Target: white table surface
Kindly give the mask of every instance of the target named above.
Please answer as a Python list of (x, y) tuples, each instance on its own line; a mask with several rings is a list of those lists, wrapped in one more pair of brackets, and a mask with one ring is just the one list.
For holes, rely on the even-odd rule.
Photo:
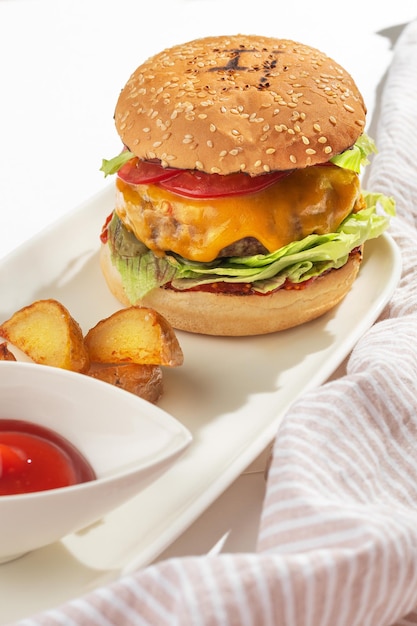
[[(379, 97), (392, 56), (392, 47), (405, 24), (417, 16), (417, 8), (414, 0), (398, 0), (394, 3), (377, 3), (355, 0), (347, 4), (327, 0), (315, 2), (300, 0), (281, 9), (279, 0), (239, 3), (234, 0), (161, 0), (154, 2), (134, 0), (0, 0), (0, 259), (24, 242), (109, 184), (100, 171), (101, 159), (113, 157), (121, 148), (112, 120), (116, 97), (132, 71), (147, 57), (165, 47), (201, 36), (217, 34), (253, 33), (295, 39), (322, 49), (350, 71), (363, 94), (368, 107), (368, 132), (372, 135), (378, 115)], [(265, 484), (264, 473), (267, 451), (159, 558), (216, 551), (250, 551), (254, 549)], [(28, 599), (29, 581), (24, 581), (16, 566), (7, 565), (9, 582), (16, 575), (16, 603), (23, 592)], [(40, 587), (32, 610), (45, 609), (49, 601), (47, 591)], [(76, 586), (69, 571), (54, 585)], [(67, 597), (64, 589), (56, 590), (55, 597)], [(2, 594), (2, 575), (0, 570), (0, 599)]]

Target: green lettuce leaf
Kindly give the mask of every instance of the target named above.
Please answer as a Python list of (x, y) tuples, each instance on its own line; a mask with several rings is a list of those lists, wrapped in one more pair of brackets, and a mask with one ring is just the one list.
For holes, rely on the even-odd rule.
[(121, 167), (135, 156), (131, 151), (125, 150), (115, 157), (109, 160), (102, 159), (102, 165), (100, 171), (104, 172), (105, 176), (112, 175), (118, 172)]
[(347, 149), (342, 153), (331, 158), (330, 162), (342, 168), (351, 170), (359, 174), (363, 167), (369, 164), (368, 155), (378, 152), (374, 141), (364, 132), (357, 140), (352, 148)]
[[(270, 254), (218, 259), (209, 263), (193, 262), (174, 254), (163, 257), (156, 257), (128, 231), (127, 231), (115, 215), (109, 227), (112, 259), (121, 275), (126, 293), (133, 303), (154, 288), (160, 287), (169, 282), (177, 289), (182, 290), (213, 282), (251, 283), (252, 288), (259, 293), (267, 293), (280, 287), (288, 280), (294, 283), (299, 283), (318, 276), (331, 269), (337, 269), (345, 264), (351, 251), (368, 240), (380, 236), (389, 225), (389, 216), (395, 215), (395, 204), (393, 199), (379, 194), (363, 192), (366, 203), (366, 208), (350, 215), (344, 220), (336, 232), (324, 235), (310, 235), (299, 241), (291, 243)], [(377, 212), (377, 207), (383, 211)]]

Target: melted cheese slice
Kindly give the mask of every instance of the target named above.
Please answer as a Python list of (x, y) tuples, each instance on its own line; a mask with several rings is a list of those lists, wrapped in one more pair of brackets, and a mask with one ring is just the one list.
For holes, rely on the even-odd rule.
[(263, 244), (268, 251), (272, 252), (293, 241), (300, 240), (310, 234), (323, 234), (335, 231), (346, 216), (356, 209), (361, 197), (359, 179), (355, 173), (335, 166), (328, 165), (311, 167), (296, 171), (268, 188), (256, 193), (240, 196), (205, 199), (190, 199), (171, 193), (156, 185), (131, 185), (118, 178), (116, 184), (116, 212), (128, 228), (132, 230), (136, 237), (157, 255), (162, 255), (167, 251), (172, 251), (187, 259), (203, 262), (213, 261), (223, 248), (245, 237), (254, 237)]

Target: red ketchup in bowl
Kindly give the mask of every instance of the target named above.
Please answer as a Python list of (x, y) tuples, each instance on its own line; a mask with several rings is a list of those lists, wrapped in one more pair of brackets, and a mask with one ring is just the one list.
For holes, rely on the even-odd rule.
[(23, 494), (69, 486), (93, 480), (97, 477), (88, 461), (77, 449), (73, 444), (56, 432), (45, 427), (26, 421), (7, 419), (0, 419), (0, 495), (8, 495)]

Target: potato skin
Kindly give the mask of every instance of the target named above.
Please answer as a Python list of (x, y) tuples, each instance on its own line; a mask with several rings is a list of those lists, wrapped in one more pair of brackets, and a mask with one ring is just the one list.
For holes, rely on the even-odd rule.
[(8, 348), (6, 343), (2, 342), (1, 344), (0, 342), (0, 361), (16, 361), (16, 359), (14, 355)]
[(121, 388), (138, 396), (154, 404), (159, 400), (163, 392), (163, 378), (161, 366), (155, 365), (129, 363), (123, 364), (92, 363), (87, 373), (90, 376)]

